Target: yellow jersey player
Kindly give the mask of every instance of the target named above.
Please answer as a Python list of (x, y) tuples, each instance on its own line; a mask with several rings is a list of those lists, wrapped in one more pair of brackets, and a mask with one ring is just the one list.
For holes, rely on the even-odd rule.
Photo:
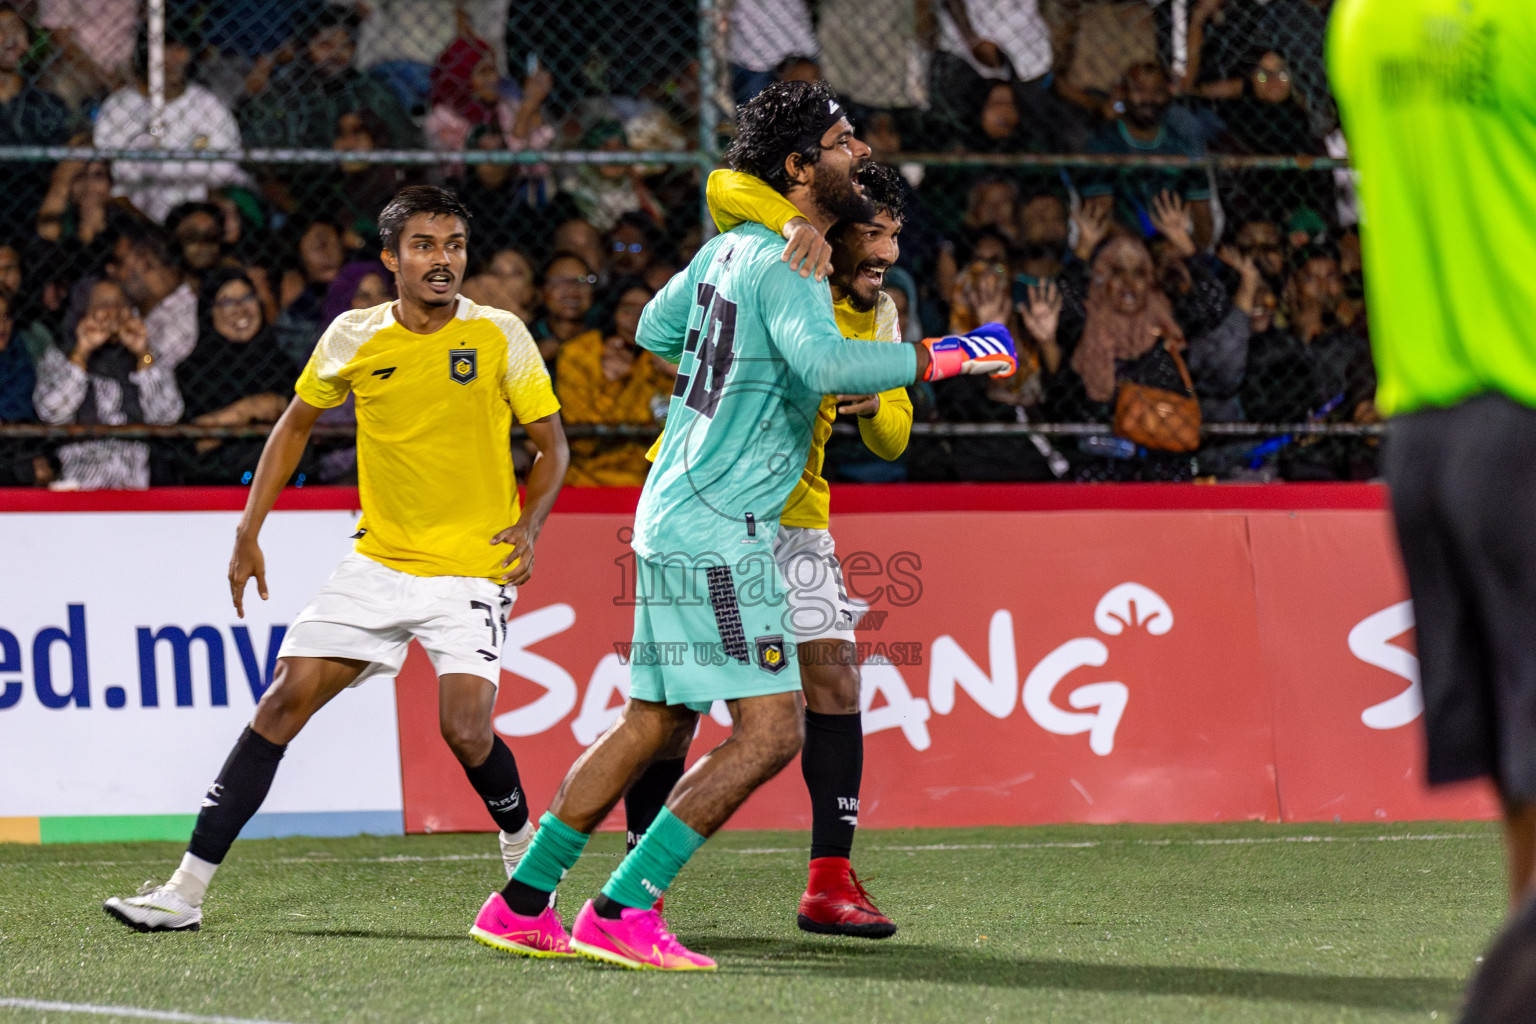
[[(863, 760), (860, 675), (854, 628), (860, 613), (850, 602), (829, 528), (830, 493), (823, 471), (825, 447), (838, 414), (855, 417), (864, 444), (885, 460), (898, 459), (908, 444), (914, 409), (904, 387), (873, 394), (824, 396), (817, 410), (807, 462), (783, 512), (772, 553), (789, 592), (786, 622), (793, 630), (805, 701), (805, 738), (801, 754), (802, 773), (812, 802), (812, 833), (808, 884), (798, 906), (797, 923), (805, 931), (879, 939), (895, 934), (896, 925), (875, 907), (851, 867), (850, 857), (858, 816)], [(842, 221), (828, 232), (834, 318), (844, 338), (901, 342), (896, 306), (882, 290), (885, 271), (897, 262), (905, 199), (900, 175), (888, 166), (866, 162), (855, 175), (873, 211), (870, 221)], [(716, 170), (709, 178), (707, 195), (713, 217), (721, 232), (752, 221), (789, 236), (810, 225), (792, 203), (759, 179), (735, 170)], [(685, 748), (653, 764), (626, 795), (627, 829), (631, 848), (649, 826), (684, 770)], [(807, 271), (815, 263), (813, 234), (786, 247), (786, 255), (804, 249)]]
[[(104, 904), (108, 914), (138, 931), (196, 931), (207, 886), (232, 844), (266, 796), (286, 747), (314, 713), (347, 687), (399, 671), (412, 638), (422, 643), (440, 679), (441, 732), (497, 824), (508, 877), (531, 840), (531, 825), (513, 754), (490, 727), (507, 619), (518, 586), (531, 578), (536, 541), (565, 475), (569, 455), (548, 373), (524, 323), (510, 313), (472, 303), (458, 293), (466, 265), (470, 215), (453, 193), (430, 185), (403, 188), (380, 214), (381, 258), (396, 279), (399, 301), (341, 314), (325, 331), (296, 385), (296, 395), (266, 443), (237, 533), (228, 573), (235, 610), (243, 617), (243, 592), (252, 575), (263, 600), (269, 596), (258, 534), (286, 479), (291, 478), (320, 412), (355, 395), (361, 518), (355, 547), (291, 625), (280, 647), (275, 678), (205, 797), (183, 862), (166, 884)], [(514, 421), (521, 423), (539, 451), (527, 480), (527, 506), (520, 508), (508, 437)]]

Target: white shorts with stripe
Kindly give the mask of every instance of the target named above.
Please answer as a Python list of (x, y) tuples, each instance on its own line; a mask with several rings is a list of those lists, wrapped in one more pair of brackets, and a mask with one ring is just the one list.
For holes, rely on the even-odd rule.
[(773, 555), (788, 590), (787, 626), (792, 628), (797, 643), (826, 639), (855, 642), (854, 628), (866, 607), (852, 601), (846, 593), (841, 566), (835, 554), (835, 545), (828, 529), (781, 526), (775, 539)]
[(457, 673), (476, 675), (498, 684), (507, 619), (517, 591), (484, 578), (449, 576), (420, 577), (393, 569), (355, 551), (342, 559), (325, 585), (303, 609), (286, 632), (278, 657), (322, 657), (356, 659), (370, 663), (351, 685), (355, 686), (376, 675), (394, 676), (403, 665), (411, 639), (419, 640), (439, 676)]

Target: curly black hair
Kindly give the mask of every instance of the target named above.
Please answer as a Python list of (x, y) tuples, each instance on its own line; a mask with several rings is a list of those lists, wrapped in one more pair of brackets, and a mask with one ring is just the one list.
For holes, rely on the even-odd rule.
[(448, 215), (459, 218), (463, 222), (466, 241), (469, 235), (471, 214), (454, 192), (437, 186), (425, 185), (412, 185), (401, 189), (382, 210), (377, 221), (382, 248), (398, 253), (400, 233), (409, 219), (416, 214)]
[(867, 162), (861, 165), (855, 176), (857, 182), (863, 189), (865, 197), (875, 210), (886, 214), (895, 222), (903, 219), (907, 202), (906, 183), (897, 170), (888, 165), (871, 162)]
[(818, 163), (821, 152), (821, 139), (828, 127), (829, 111), (841, 105), (826, 82), (783, 81), (771, 84), (738, 110), (736, 136), (724, 157), (728, 167), (760, 178), (782, 195), (792, 186), (784, 165), (790, 154), (799, 153), (807, 167)]

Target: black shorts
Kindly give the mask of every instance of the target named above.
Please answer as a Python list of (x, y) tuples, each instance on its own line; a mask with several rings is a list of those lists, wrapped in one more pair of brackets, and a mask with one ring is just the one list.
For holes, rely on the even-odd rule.
[(1385, 461), (1394, 514), (1415, 613), (1428, 752), (1428, 779), (1434, 785), (1491, 775), (1506, 801), (1524, 803), (1536, 800), (1536, 411), (1501, 396), (1484, 395), (1451, 408), (1420, 411), (1394, 419), (1389, 426)]

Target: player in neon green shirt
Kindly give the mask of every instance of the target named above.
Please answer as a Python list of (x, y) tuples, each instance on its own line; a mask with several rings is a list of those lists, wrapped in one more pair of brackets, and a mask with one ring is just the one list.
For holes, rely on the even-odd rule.
[(1527, 1021), (1536, 1009), (1536, 721), (1536, 454), (1536, 16), (1533, 0), (1342, 0), (1334, 10), (1329, 53), (1331, 76), (1360, 183), (1363, 253), (1381, 412), (1390, 416), (1386, 468), (1416, 618), (1431, 784), (1491, 776), (1505, 805), (1512, 920), (1475, 979), (1464, 1021)]

